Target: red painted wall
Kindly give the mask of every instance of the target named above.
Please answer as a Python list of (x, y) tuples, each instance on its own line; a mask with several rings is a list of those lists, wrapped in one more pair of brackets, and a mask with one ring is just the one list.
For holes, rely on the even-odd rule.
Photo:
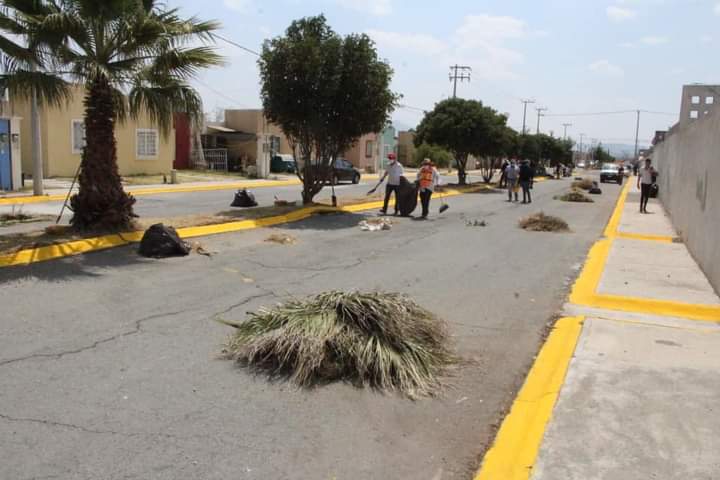
[(191, 133), (189, 120), (187, 115), (183, 113), (174, 113), (175, 136), (176, 140), (175, 157), (173, 164), (173, 168), (178, 169), (189, 169), (190, 165)]

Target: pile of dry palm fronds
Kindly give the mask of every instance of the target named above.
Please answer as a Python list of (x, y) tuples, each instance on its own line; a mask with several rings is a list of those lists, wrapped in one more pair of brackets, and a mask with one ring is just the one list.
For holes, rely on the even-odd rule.
[(300, 386), (310, 386), (328, 381), (345, 380), (356, 384), (384, 390), (395, 390), (411, 397), (435, 394), (442, 385), (440, 379), (448, 366), (455, 360), (447, 345), (448, 337), (443, 322), (403, 294), (376, 292), (363, 293), (330, 291), (304, 300), (294, 300), (250, 314), (246, 321), (236, 324), (223, 320), (219, 320), (237, 329), (226, 345), (224, 352), (228, 357), (252, 368), (268, 372), (273, 376), (286, 376)]
[(583, 179), (581, 180), (577, 180), (572, 183), (572, 188), (585, 190), (589, 190), (593, 188), (594, 184), (593, 180), (587, 179)]
[(568, 202), (589, 203), (594, 203), (594, 200), (583, 193), (580, 190), (575, 189), (563, 195), (554, 198), (559, 200)]
[(520, 220), (519, 225), (523, 229), (531, 231), (553, 232), (564, 231), (569, 231), (569, 226), (565, 221), (557, 217), (546, 215), (542, 212), (538, 213)]

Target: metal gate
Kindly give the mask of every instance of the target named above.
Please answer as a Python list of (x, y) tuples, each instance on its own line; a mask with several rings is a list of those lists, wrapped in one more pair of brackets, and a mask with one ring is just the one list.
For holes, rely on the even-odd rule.
[(10, 121), (5, 119), (0, 119), (0, 190), (4, 190), (8, 191), (12, 189), (12, 173), (11, 162), (10, 139)]

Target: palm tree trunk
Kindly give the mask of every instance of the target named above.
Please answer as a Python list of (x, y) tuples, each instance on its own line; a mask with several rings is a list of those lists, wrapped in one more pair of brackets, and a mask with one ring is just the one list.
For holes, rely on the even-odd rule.
[(74, 213), (71, 224), (81, 230), (125, 230), (131, 227), (132, 220), (135, 216), (133, 210), (134, 198), (124, 192), (117, 166), (117, 148), (114, 134), (115, 126), (115, 110), (111, 89), (105, 77), (99, 77), (88, 86), (84, 103), (85, 107), (86, 145), (83, 152), (79, 180), (79, 193), (71, 198), (71, 207)]
[(32, 143), (32, 162), (33, 194), (37, 196), (43, 195), (44, 192), (43, 187), (43, 166), (42, 151), (41, 130), (40, 117), (36, 90), (33, 89), (31, 100), (31, 114), (30, 112)]

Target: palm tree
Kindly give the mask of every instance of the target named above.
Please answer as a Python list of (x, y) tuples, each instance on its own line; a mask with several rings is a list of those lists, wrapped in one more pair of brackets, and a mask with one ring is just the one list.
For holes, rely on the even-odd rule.
[[(167, 135), (172, 127), (173, 112), (184, 112), (194, 119), (200, 118), (202, 111), (201, 98), (188, 82), (199, 70), (222, 64), (222, 59), (208, 43), (214, 40), (214, 32), (220, 27), (217, 22), (181, 18), (177, 9), (167, 9), (159, 0), (1, 0), (13, 16), (20, 19), (52, 55), (52, 69), (48, 74), (54, 78), (67, 79), (84, 87), (86, 146), (83, 152), (79, 180), (79, 192), (71, 198), (72, 225), (79, 229), (123, 229), (131, 226), (135, 199), (123, 190), (117, 166), (115, 131), (115, 122), (146, 115)], [(7, 81), (10, 92), (26, 90), (22, 85)]]
[[(32, 174), (34, 195), (43, 195), (43, 165), (42, 161), (39, 104), (59, 106), (70, 97), (66, 82), (63, 79), (45, 72), (47, 63), (52, 58), (39, 32), (33, 30), (33, 22), (24, 21), (24, 16), (13, 15), (13, 11), (4, 4), (0, 9), (0, 45), (0, 67), (2, 71), (0, 78), (0, 92), (4, 93), (6, 89), (13, 90), (15, 97), (29, 101), (31, 106), (30, 120), (31, 124), (33, 170)], [(40, 2), (27, 2), (25, 8), (27, 16), (36, 16), (49, 13)]]

